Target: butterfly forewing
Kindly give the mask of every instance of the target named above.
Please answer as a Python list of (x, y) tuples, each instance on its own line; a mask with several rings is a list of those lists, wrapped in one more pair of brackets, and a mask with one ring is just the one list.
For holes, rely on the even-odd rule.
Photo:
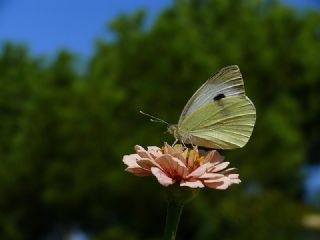
[(185, 106), (180, 117), (178, 124), (181, 124), (186, 117), (187, 116), (198, 109), (200, 107), (217, 99), (217, 100), (224, 97), (233, 96), (238, 96), (245, 95), (243, 79), (238, 66), (234, 65), (233, 66), (229, 66), (222, 69), (207, 80), (195, 93), (190, 99)]
[(178, 126), (180, 133), (184, 139), (185, 143), (190, 143), (201, 146), (219, 149), (230, 149), (242, 147), (247, 143), (252, 133), (256, 118), (256, 110), (250, 99), (243, 95), (237, 96), (236, 95), (223, 98), (217, 101), (211, 101), (203, 105), (185, 117), (183, 121)]

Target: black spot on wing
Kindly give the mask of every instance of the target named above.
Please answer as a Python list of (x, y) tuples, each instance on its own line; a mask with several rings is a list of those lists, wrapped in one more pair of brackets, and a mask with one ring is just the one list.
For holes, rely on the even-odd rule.
[(225, 97), (225, 95), (221, 93), (217, 95), (212, 99), (215, 101), (217, 101)]

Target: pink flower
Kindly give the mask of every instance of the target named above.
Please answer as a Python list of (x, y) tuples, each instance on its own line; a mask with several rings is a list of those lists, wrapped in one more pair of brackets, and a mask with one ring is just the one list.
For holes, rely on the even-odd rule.
[(239, 174), (236, 174), (234, 168), (227, 168), (230, 162), (223, 162), (223, 157), (215, 150), (213, 150), (203, 154), (199, 152), (197, 148), (191, 149), (186, 148), (179, 144), (172, 147), (165, 143), (164, 147), (160, 148), (153, 146), (147, 148), (147, 150), (138, 145), (135, 146), (136, 154), (126, 155), (123, 158), (123, 162), (128, 166), (125, 170), (139, 176), (150, 176), (154, 175), (162, 186), (168, 186), (177, 183), (181, 186), (187, 186), (193, 188), (202, 188), (206, 186), (210, 188), (221, 189), (226, 189), (232, 184), (240, 184)]

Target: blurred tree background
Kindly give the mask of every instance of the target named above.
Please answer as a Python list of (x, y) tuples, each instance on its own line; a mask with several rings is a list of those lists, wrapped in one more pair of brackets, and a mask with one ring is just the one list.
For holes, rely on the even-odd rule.
[(225, 66), (235, 64), (239, 65), (245, 80), (247, 94), (253, 101), (257, 109), (257, 122), (251, 139), (244, 149), (223, 152), (226, 157), (238, 170), (243, 183), (226, 191), (203, 190), (198, 197), (185, 208), (178, 232), (178, 239), (210, 240), (215, 239), (271, 239), (275, 240), (292, 239), (319, 239), (319, 232), (311, 233), (302, 226), (302, 218), (310, 209), (303, 201), (304, 165), (319, 162), (320, 134), (320, 96), (319, 92), (320, 64), (320, 12), (316, 10), (301, 11), (274, 1), (191, 0), (177, 1), (160, 14), (150, 27), (146, 27), (145, 12), (141, 11), (131, 15), (122, 15), (108, 24), (114, 35), (112, 42), (102, 39), (96, 42), (95, 52), (83, 69), (79, 69), (76, 56), (67, 51), (60, 51), (53, 60), (31, 55), (26, 47), (8, 43), (1, 46), (0, 59), (0, 238), (12, 240), (60, 239), (54, 237), (56, 232), (68, 233), (72, 228), (81, 228), (94, 240), (110, 239), (115, 240), (161, 239), (165, 218), (165, 202), (161, 194), (161, 188), (155, 179), (135, 177), (125, 172), (122, 156), (133, 152), (133, 145), (162, 145), (164, 141), (173, 142), (172, 137), (164, 134), (165, 126), (149, 123), (147, 119), (139, 114), (140, 110), (153, 114), (169, 122), (176, 123), (184, 105), (196, 89), (215, 71)]

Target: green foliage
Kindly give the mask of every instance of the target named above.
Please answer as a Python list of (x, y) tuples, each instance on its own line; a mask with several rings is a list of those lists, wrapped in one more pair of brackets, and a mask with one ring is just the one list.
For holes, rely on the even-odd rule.
[(172, 137), (164, 134), (165, 126), (150, 123), (138, 113), (140, 109), (175, 124), (185, 103), (195, 90), (216, 70), (227, 65), (238, 64), (242, 70), (248, 95), (257, 107), (257, 122), (252, 138), (245, 148), (224, 153), (228, 161), (239, 170), (243, 183), (225, 192), (205, 190), (185, 208), (178, 234), (178, 239), (302, 239), (300, 225), (303, 206), (301, 199), (303, 179), (301, 173), (302, 165), (320, 158), (318, 151), (320, 135), (319, 123), (320, 99), (318, 83), (320, 72), (318, 57), (320, 50), (320, 11), (300, 12), (272, 1), (186, 0), (176, 2), (161, 13), (150, 28), (144, 28), (145, 12), (138, 12), (132, 16), (122, 15), (109, 24), (114, 34), (114, 41), (99, 40), (85, 73), (78, 73), (75, 69), (76, 57), (67, 52), (61, 52), (51, 61), (29, 55), (25, 47), (4, 44), (0, 53), (0, 183), (0, 238), (17, 240), (24, 239), (42, 239), (58, 225), (67, 230), (75, 224), (87, 231), (93, 239), (160, 239), (165, 219), (165, 203), (161, 193), (161, 188), (155, 179), (133, 177), (123, 171), (122, 155), (133, 152), (133, 145), (160, 145), (165, 141), (173, 142)]

